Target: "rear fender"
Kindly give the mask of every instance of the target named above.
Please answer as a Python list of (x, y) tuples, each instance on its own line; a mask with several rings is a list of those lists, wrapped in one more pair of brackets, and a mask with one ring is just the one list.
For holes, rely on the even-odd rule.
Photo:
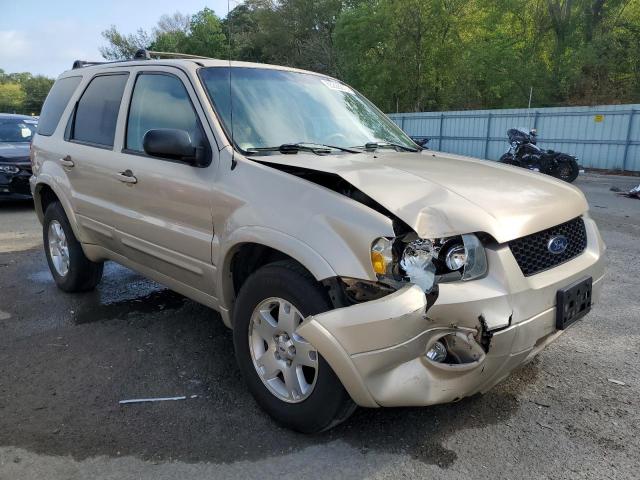
[(45, 186), (51, 189), (61, 204), (66, 214), (74, 234), (79, 241), (83, 244), (85, 237), (81, 229), (79, 228), (75, 213), (69, 201), (55, 181), (46, 174), (41, 174), (36, 177), (32, 177), (31, 182), (31, 186), (36, 214), (41, 224), (44, 222), (44, 212), (42, 208), (42, 198), (41, 194), (42, 190)]

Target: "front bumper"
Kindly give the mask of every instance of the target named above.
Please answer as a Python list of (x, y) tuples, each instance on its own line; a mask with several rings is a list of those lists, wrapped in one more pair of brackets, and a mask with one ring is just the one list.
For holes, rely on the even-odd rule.
[(32, 174), (30, 165), (14, 164), (7, 164), (3, 163), (2, 165), (14, 166), (20, 169), (17, 173), (11, 173), (0, 171), (0, 197), (9, 196), (23, 197), (26, 198), (31, 196), (29, 180)]
[[(604, 274), (604, 245), (594, 222), (585, 216), (588, 241), (586, 250), (579, 256), (557, 267), (530, 277), (524, 277), (508, 247), (502, 246), (488, 250), (489, 274), (484, 279), (440, 285), (440, 294), (435, 304), (426, 312), (426, 297), (419, 287), (411, 285), (380, 299), (308, 317), (297, 331), (315, 346), (331, 366), (357, 404), (368, 407), (389, 406), (422, 406), (453, 401), (489, 389), (506, 377), (512, 370), (528, 361), (563, 332), (555, 328), (556, 291), (588, 276), (593, 278), (593, 303), (598, 300)], [(456, 335), (475, 348), (480, 347), (482, 332), (490, 334), (488, 350), (473, 361), (452, 365), (432, 362), (423, 355), (433, 343), (444, 335)]]

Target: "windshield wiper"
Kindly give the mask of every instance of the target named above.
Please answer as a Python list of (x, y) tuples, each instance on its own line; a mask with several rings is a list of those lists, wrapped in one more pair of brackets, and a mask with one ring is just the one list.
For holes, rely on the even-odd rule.
[(330, 145), (311, 143), (301, 142), (299, 143), (285, 144), (275, 147), (254, 147), (246, 149), (246, 153), (253, 154), (267, 152), (279, 152), (285, 154), (294, 154), (300, 151), (305, 151), (320, 154), (324, 154), (331, 153), (331, 149), (352, 153), (362, 153), (361, 151), (353, 148), (348, 148)]
[(399, 149), (404, 151), (415, 152), (421, 151), (422, 149), (421, 147), (411, 148), (413, 147), (408, 147), (404, 145), (390, 142), (367, 142), (362, 148), (369, 150), (375, 150), (381, 148), (390, 148), (398, 150)]

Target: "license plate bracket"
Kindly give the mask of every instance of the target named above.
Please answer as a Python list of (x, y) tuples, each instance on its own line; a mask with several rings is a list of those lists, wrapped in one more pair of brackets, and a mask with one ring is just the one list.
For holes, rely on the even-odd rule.
[(556, 324), (556, 329), (563, 330), (583, 317), (590, 311), (592, 302), (592, 277), (587, 277), (564, 288), (557, 291)]

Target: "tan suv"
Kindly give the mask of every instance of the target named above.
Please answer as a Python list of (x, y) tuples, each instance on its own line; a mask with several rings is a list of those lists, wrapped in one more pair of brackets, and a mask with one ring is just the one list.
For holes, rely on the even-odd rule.
[(588, 312), (602, 285), (604, 245), (581, 192), (566, 183), (515, 167), (422, 149), (367, 100), (342, 82), (319, 74), (281, 67), (195, 58), (166, 60), (143, 59), (94, 65), (80, 62), (59, 77), (45, 103), (33, 144), (31, 189), (43, 228), (45, 251), (51, 272), (60, 289), (69, 292), (88, 290), (99, 284), (105, 259), (121, 263), (220, 313), (223, 322), (232, 329), (237, 362), (251, 392), (269, 414), (286, 426), (309, 433), (326, 429), (347, 418), (356, 407), (423, 406), (452, 401), (490, 388), (560, 335), (564, 328)]

